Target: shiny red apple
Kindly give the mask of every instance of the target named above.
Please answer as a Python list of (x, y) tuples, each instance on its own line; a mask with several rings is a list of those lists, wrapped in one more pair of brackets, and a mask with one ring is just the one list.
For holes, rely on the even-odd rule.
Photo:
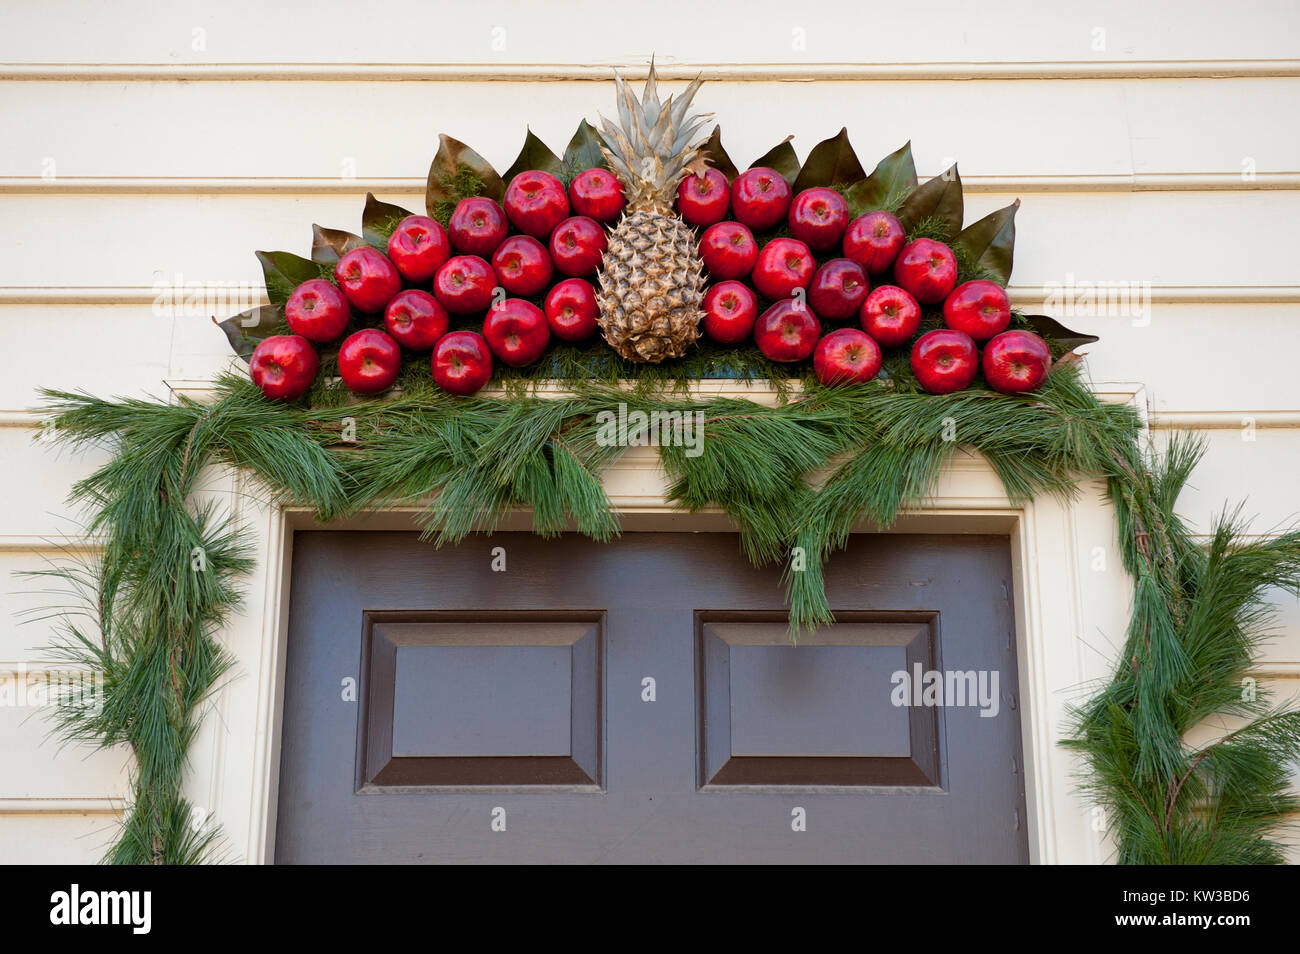
[(820, 323), (810, 309), (798, 302), (787, 299), (778, 301), (766, 310), (755, 323), (754, 336), (760, 351), (771, 360), (781, 362), (795, 362), (805, 360), (813, 353), (821, 333)]
[(808, 289), (807, 302), (820, 319), (828, 321), (841, 321), (857, 316), (870, 290), (869, 280), (864, 268), (847, 258), (836, 258), (828, 261), (817, 270)]
[(345, 330), (351, 318), (351, 308), (345, 295), (337, 286), (325, 279), (309, 279), (295, 289), (285, 304), (284, 309), (285, 318), (292, 332), (314, 342), (326, 343), (334, 340)]
[(389, 258), (405, 280), (412, 283), (422, 283), (431, 280), (440, 266), (450, 257), (451, 251), (448, 235), (440, 224), (428, 216), (412, 215), (402, 220), (389, 238), (387, 249)]
[(769, 299), (787, 298), (798, 288), (808, 289), (815, 273), (816, 262), (807, 245), (797, 239), (785, 238), (776, 238), (767, 243), (759, 253), (751, 277), (752, 282), (759, 292)]
[(758, 315), (756, 295), (749, 287), (738, 281), (726, 281), (709, 288), (703, 301), (704, 315), (703, 327), (707, 335), (714, 340), (726, 344), (736, 344), (749, 338)]
[(457, 331), (443, 336), (435, 346), (431, 360), (432, 377), (439, 387), (452, 394), (467, 395), (477, 392), (490, 380), (493, 368), (491, 351), (485, 340), (477, 333), (470, 331)]
[(815, 376), (824, 385), (867, 382), (874, 378), (880, 371), (883, 361), (880, 346), (864, 332), (853, 328), (842, 328), (827, 335), (817, 344), (813, 358)]
[(922, 319), (921, 309), (914, 297), (904, 290), (895, 286), (885, 285), (872, 290), (863, 304), (859, 317), (861, 327), (883, 347), (896, 347), (907, 343), (916, 334)]
[(552, 174), (539, 170), (529, 170), (517, 174), (511, 181), (506, 191), (503, 203), (507, 216), (516, 229), (538, 239), (547, 239), (552, 231), (570, 212), (568, 196), (562, 182)]
[(608, 243), (605, 229), (595, 219), (584, 216), (573, 216), (561, 222), (552, 232), (549, 243), (550, 254), (556, 269), (568, 277), (585, 277), (596, 273), (599, 268)]
[(704, 227), (719, 222), (726, 217), (730, 204), (730, 186), (724, 174), (717, 169), (707, 168), (703, 175), (688, 174), (678, 186), (676, 204), (679, 214), (690, 225)]
[(749, 228), (738, 222), (726, 221), (716, 223), (704, 231), (699, 244), (700, 255), (711, 277), (719, 280), (746, 278), (752, 271), (758, 256), (758, 247)]
[(249, 360), (249, 371), (251, 379), (267, 398), (280, 401), (294, 401), (310, 390), (319, 368), (319, 359), (309, 340), (299, 335), (278, 335), (268, 337), (259, 342)]
[(1010, 323), (1011, 315), (1009, 297), (1004, 289), (993, 281), (973, 280), (964, 283), (953, 290), (944, 300), (943, 307), (944, 321), (947, 327), (968, 333), (976, 342), (984, 342), (1006, 330)]
[(894, 275), (896, 283), (923, 304), (934, 304), (942, 301), (955, 286), (957, 275), (957, 264), (954, 254), (948, 246), (938, 241), (922, 238), (905, 245), (894, 264)]
[(545, 247), (535, 238), (525, 235), (514, 235), (503, 242), (492, 257), (492, 266), (498, 282), (509, 294), (517, 296), (533, 296), (549, 285), (553, 272), (552, 260)]
[(791, 189), (789, 183), (775, 170), (765, 167), (755, 167), (741, 174), (732, 182), (730, 196), (732, 213), (736, 219), (754, 231), (763, 231), (771, 228), (786, 219), (791, 201)]
[(453, 314), (470, 314), (486, 310), (492, 302), (497, 280), (491, 264), (479, 257), (466, 255), (452, 257), (439, 270), (434, 279), (434, 293), (440, 304)]
[(867, 213), (854, 219), (849, 225), (844, 235), (842, 245), (844, 255), (861, 265), (870, 274), (879, 274), (888, 270), (906, 243), (904, 230), (895, 216), (882, 210)]
[(382, 312), (387, 303), (402, 289), (401, 276), (391, 261), (376, 249), (367, 246), (351, 250), (342, 256), (335, 267), (335, 279), (353, 308), (360, 312), (370, 314)]
[(601, 223), (610, 223), (616, 220), (626, 204), (622, 186), (614, 174), (603, 168), (592, 168), (579, 173), (570, 184), (568, 192), (571, 207), (576, 214), (587, 216)]
[(978, 349), (974, 341), (966, 333), (945, 328), (930, 331), (920, 337), (913, 346), (910, 359), (912, 371), (923, 388), (933, 394), (944, 394), (962, 390), (972, 383), (980, 364)]
[(387, 333), (406, 349), (418, 352), (430, 350), (448, 330), (449, 318), (447, 311), (431, 294), (419, 289), (408, 289), (395, 296), (385, 309), (384, 322)]
[(1016, 329), (1003, 332), (990, 340), (983, 349), (982, 364), (985, 379), (995, 390), (1009, 394), (1019, 394), (1035, 390), (1047, 379), (1051, 365), (1051, 355), (1047, 343), (1039, 336), (1029, 331)]
[(840, 242), (849, 221), (849, 212), (847, 202), (841, 194), (830, 188), (816, 187), (801, 191), (792, 201), (788, 214), (790, 233), (816, 251), (825, 251)]
[(509, 225), (504, 211), (498, 203), (486, 197), (468, 197), (458, 202), (449, 219), (448, 231), (451, 244), (459, 254), (489, 258), (506, 238), (509, 231)]
[(550, 338), (549, 324), (543, 311), (524, 299), (510, 298), (491, 308), (485, 320), (482, 334), (495, 356), (510, 367), (521, 367), (536, 361), (545, 350)]
[(598, 329), (599, 306), (594, 287), (584, 279), (572, 278), (557, 283), (547, 295), (544, 304), (544, 311), (552, 333), (561, 340), (572, 342), (582, 341), (591, 337)]
[(352, 391), (359, 394), (374, 394), (388, 390), (396, 382), (401, 364), (401, 351), (397, 342), (385, 332), (372, 328), (367, 328), (350, 335), (339, 348), (338, 359), (339, 373), (345, 385)]

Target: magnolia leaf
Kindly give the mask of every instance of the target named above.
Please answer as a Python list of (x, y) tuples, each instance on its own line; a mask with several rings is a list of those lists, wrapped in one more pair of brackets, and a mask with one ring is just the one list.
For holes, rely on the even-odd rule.
[(566, 148), (563, 160), (563, 179), (567, 184), (580, 173), (589, 169), (606, 167), (605, 160), (600, 148), (602, 142), (598, 132), (583, 118)]
[(736, 178), (739, 172), (722, 145), (721, 140), (720, 124), (714, 127), (714, 129), (708, 140), (702, 145), (700, 155), (706, 159), (711, 167), (722, 173), (730, 183)]
[(1044, 315), (1025, 315), (1024, 318), (1034, 332), (1044, 339), (1057, 344), (1067, 350), (1072, 350), (1078, 347), (1098, 341), (1098, 336), (1085, 334), (1070, 330), (1052, 318)]
[(323, 277), (331, 272), (333, 268), (323, 268), (314, 262), (291, 253), (280, 251), (267, 252), (257, 251), (255, 254), (262, 266), (268, 298), (274, 305), (283, 305), (298, 285), (310, 279)]
[(851, 185), (844, 195), (849, 205), (850, 216), (855, 218), (870, 211), (896, 209), (917, 187), (918, 182), (909, 142), (880, 161), (869, 177)]
[(751, 164), (750, 169), (761, 167), (771, 168), (780, 174), (789, 183), (794, 183), (799, 176), (800, 166), (797, 156), (791, 142), (794, 136), (787, 136), (784, 140)]
[(542, 170), (550, 173), (558, 178), (563, 178), (564, 169), (562, 160), (558, 157), (529, 129), (526, 133), (524, 145), (515, 161), (502, 177), (503, 181), (507, 184), (518, 174), (530, 170)]
[(277, 304), (256, 307), (219, 322), (214, 321), (225, 334), (232, 348), (239, 357), (247, 363), (256, 347), (262, 340), (273, 335), (287, 332), (282, 308)]
[(819, 143), (811, 150), (792, 186), (795, 195), (806, 188), (844, 186), (863, 180), (865, 173), (849, 141), (846, 127), (842, 128), (838, 134)]
[(431, 217), (437, 218), (437, 208), (440, 203), (454, 203), (470, 195), (483, 195), (499, 201), (503, 198), (505, 187), (502, 179), (489, 163), (470, 147), (446, 135), (441, 135), (439, 148), (431, 164), (426, 186), (426, 209)]
[(963, 199), (960, 178), (955, 164), (948, 170), (918, 187), (906, 198), (898, 209), (897, 216), (905, 231), (910, 232), (915, 225), (924, 219), (937, 219), (948, 231), (949, 241), (960, 234), (963, 220)]
[(346, 231), (326, 228), (313, 224), (312, 261), (320, 265), (334, 266), (344, 254), (356, 248), (365, 247), (368, 243), (362, 237)]
[(367, 243), (382, 250), (386, 250), (389, 238), (399, 223), (412, 214), (404, 208), (378, 200), (368, 191), (362, 217), (362, 235)]
[(1014, 218), (1021, 202), (1018, 198), (1010, 205), (986, 216), (963, 230), (954, 243), (954, 248), (961, 247), (976, 267), (990, 273), (1004, 286), (1008, 281), (1012, 270), (1015, 235)]

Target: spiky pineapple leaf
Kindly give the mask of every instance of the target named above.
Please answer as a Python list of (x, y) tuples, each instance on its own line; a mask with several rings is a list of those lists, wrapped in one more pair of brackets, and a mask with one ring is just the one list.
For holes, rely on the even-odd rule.
[(501, 177), (485, 159), (467, 145), (444, 134), (439, 136), (440, 146), (431, 164), (426, 187), (426, 210), (431, 217), (439, 219), (439, 206), (455, 203), (471, 195), (482, 195), (501, 202), (506, 188)]
[(1005, 286), (1012, 272), (1015, 235), (1014, 217), (1021, 203), (1018, 198), (1010, 205), (987, 215), (962, 231), (955, 241), (953, 246), (963, 249), (972, 263), (977, 267), (991, 274)]
[(593, 168), (606, 168), (606, 162), (600, 150), (600, 137), (595, 129), (583, 118), (568, 145), (563, 158), (563, 180), (567, 186), (579, 173)]
[(909, 141), (902, 147), (881, 160), (870, 175), (849, 187), (845, 194), (851, 217), (882, 209), (890, 211), (896, 210), (917, 187), (918, 181)]
[(413, 213), (401, 207), (378, 200), (368, 191), (362, 217), (362, 236), (369, 245), (386, 251), (388, 240), (399, 223)]
[(865, 173), (848, 137), (847, 128), (842, 128), (838, 134), (819, 143), (811, 150), (792, 186), (794, 194), (808, 188), (844, 186), (863, 180)]
[(761, 167), (771, 168), (780, 174), (789, 183), (793, 184), (799, 178), (800, 166), (796, 153), (791, 143), (793, 136), (787, 136), (784, 140), (752, 163), (750, 169)]
[(924, 219), (936, 220), (946, 228), (949, 242), (961, 233), (963, 218), (963, 202), (962, 187), (955, 163), (951, 168), (916, 188), (901, 204), (896, 214), (905, 231), (910, 232), (913, 226)]
[(331, 273), (332, 267), (324, 267), (290, 252), (278, 251), (266, 252), (257, 250), (255, 254), (262, 266), (268, 297), (272, 304), (283, 305), (298, 285), (310, 279), (323, 277)]
[(368, 243), (362, 237), (346, 231), (326, 228), (313, 223), (312, 261), (319, 265), (334, 267), (344, 254), (356, 248), (365, 247)]
[(267, 337), (287, 331), (283, 310), (279, 305), (258, 306), (216, 323), (223, 332), (235, 353), (247, 364), (256, 346)]
[(548, 172), (562, 179), (564, 175), (563, 162), (528, 128), (524, 143), (517, 157), (510, 167), (501, 177), (506, 186), (517, 174), (531, 170), (539, 170)]
[(716, 169), (724, 175), (730, 183), (738, 176), (739, 172), (723, 146), (721, 140), (720, 125), (714, 127), (713, 132), (701, 148), (701, 155), (707, 159), (710, 167)]

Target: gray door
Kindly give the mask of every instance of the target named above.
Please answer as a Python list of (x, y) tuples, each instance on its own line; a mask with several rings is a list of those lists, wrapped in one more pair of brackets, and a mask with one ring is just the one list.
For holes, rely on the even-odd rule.
[(1006, 539), (989, 536), (858, 535), (827, 567), (828, 594), (839, 621), (795, 646), (788, 644), (779, 571), (752, 569), (731, 533), (630, 533), (605, 546), (572, 535), (548, 541), (526, 534), (498, 534), (440, 550), (408, 533), (304, 532), (295, 535), (276, 847), (278, 862), (729, 862), (1014, 863), (1028, 860), (1009, 553)]

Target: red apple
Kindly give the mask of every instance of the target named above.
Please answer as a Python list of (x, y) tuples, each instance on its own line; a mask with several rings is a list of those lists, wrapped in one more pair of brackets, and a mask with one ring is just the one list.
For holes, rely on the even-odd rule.
[(457, 331), (443, 336), (435, 346), (431, 361), (432, 374), (435, 382), (440, 388), (452, 394), (467, 395), (475, 393), (490, 380), (493, 366), (491, 352), (485, 340), (477, 333), (470, 331)]
[(495, 356), (510, 367), (522, 367), (535, 361), (541, 356), (549, 342), (550, 334), (548, 321), (542, 310), (521, 298), (510, 298), (490, 309), (484, 323), (483, 336)]
[(449, 218), (449, 235), (452, 246), (461, 254), (479, 256), (485, 258), (490, 257), (507, 237), (509, 228), (505, 213), (498, 203), (486, 197), (471, 197), (460, 200)]
[(815, 260), (807, 245), (797, 239), (777, 238), (767, 243), (759, 253), (750, 279), (758, 291), (766, 297), (774, 300), (788, 297), (798, 288), (808, 288), (813, 278), (816, 266)]
[(682, 218), (689, 224), (695, 226), (708, 226), (721, 221), (726, 217), (730, 204), (730, 187), (725, 175), (716, 169), (708, 168), (703, 175), (688, 174), (678, 186), (676, 206)]
[(1007, 394), (1017, 394), (1036, 390), (1046, 379), (1050, 371), (1051, 359), (1049, 347), (1041, 337), (1031, 332), (1019, 329), (1006, 331), (996, 336), (985, 345), (982, 358), (982, 365), (986, 382), (994, 389)]
[(750, 336), (758, 316), (756, 295), (749, 287), (738, 281), (726, 281), (710, 288), (704, 297), (704, 331), (715, 341), (726, 344), (734, 344), (744, 341)]
[(886, 285), (874, 289), (863, 304), (859, 318), (862, 328), (883, 347), (896, 347), (909, 342), (919, 328), (922, 318), (920, 306), (909, 292), (895, 286)]
[(439, 223), (426, 216), (412, 215), (402, 220), (389, 238), (387, 249), (389, 258), (405, 280), (414, 283), (422, 283), (431, 280), (438, 269), (450, 256), (450, 244), (447, 234)]
[(973, 280), (964, 283), (953, 290), (945, 299), (943, 305), (944, 320), (947, 327), (968, 333), (976, 342), (983, 342), (1006, 330), (1010, 323), (1011, 315), (1009, 298), (1005, 290), (993, 281)]
[(313, 342), (326, 343), (334, 340), (343, 332), (351, 318), (351, 309), (345, 295), (332, 283), (324, 279), (311, 279), (304, 282), (295, 289), (284, 306), (285, 318), (292, 332)]
[(601, 168), (592, 168), (579, 173), (570, 184), (568, 194), (573, 211), (580, 215), (587, 216), (601, 223), (609, 223), (616, 220), (626, 204), (621, 183), (613, 173)]
[(539, 170), (529, 170), (518, 174), (512, 179), (504, 197), (504, 207), (510, 222), (520, 231), (539, 239), (546, 239), (554, 228), (569, 215), (570, 209), (567, 193), (561, 181), (550, 173)]
[(290, 402), (300, 397), (310, 389), (319, 368), (319, 359), (309, 340), (301, 335), (279, 335), (268, 337), (259, 342), (249, 360), (250, 378), (268, 399)]
[(385, 311), (384, 321), (387, 332), (403, 347), (412, 351), (429, 351), (448, 329), (449, 319), (447, 311), (430, 293), (416, 289), (409, 289), (400, 293), (390, 302)]
[(970, 336), (962, 332), (949, 329), (935, 329), (921, 336), (913, 345), (910, 361), (912, 370), (923, 389), (934, 394), (944, 394), (962, 390), (971, 384), (975, 377), (980, 361), (977, 346)]
[(712, 278), (722, 280), (744, 278), (752, 272), (758, 255), (758, 249), (751, 230), (741, 223), (727, 221), (717, 223), (706, 229), (700, 241), (699, 249), (701, 257)]
[(850, 223), (843, 237), (843, 251), (845, 256), (855, 261), (871, 274), (884, 273), (894, 262), (906, 241), (905, 232), (896, 217), (882, 210), (870, 212), (856, 218)]
[(585, 340), (593, 335), (598, 327), (599, 307), (594, 287), (583, 279), (573, 278), (558, 282), (545, 297), (544, 311), (552, 333), (564, 341), (575, 342)]
[(957, 268), (955, 256), (948, 246), (938, 241), (922, 238), (906, 244), (893, 265), (896, 283), (911, 294), (922, 304), (934, 304), (943, 300), (956, 284)]
[(754, 231), (761, 231), (774, 227), (786, 217), (791, 201), (791, 189), (785, 179), (775, 170), (765, 167), (755, 167), (739, 175), (733, 182), (731, 188), (731, 199), (732, 213), (736, 219)]
[(499, 284), (511, 295), (530, 296), (538, 293), (549, 284), (553, 273), (552, 261), (545, 248), (537, 239), (526, 235), (515, 235), (503, 242), (492, 257), (492, 266)]
[(819, 382), (825, 385), (868, 382), (878, 374), (882, 365), (882, 353), (876, 342), (864, 332), (854, 328), (844, 328), (832, 332), (821, 339), (814, 352), (814, 371)]
[(434, 293), (440, 304), (453, 314), (470, 314), (486, 310), (491, 305), (497, 280), (492, 266), (478, 256), (464, 255), (452, 257), (439, 270), (434, 279)]
[(401, 352), (398, 343), (386, 333), (373, 328), (367, 328), (350, 335), (341, 345), (338, 355), (339, 372), (344, 384), (356, 394), (374, 394), (388, 390), (396, 382), (401, 364)]
[(775, 303), (758, 318), (754, 328), (754, 337), (761, 352), (772, 361), (793, 362), (806, 360), (813, 352), (821, 333), (820, 323), (810, 309), (800, 303), (787, 299)]
[(808, 304), (820, 318), (827, 321), (848, 319), (857, 315), (870, 290), (869, 280), (865, 271), (860, 265), (846, 258), (836, 258), (828, 261), (817, 270), (808, 289)]
[(821, 251), (831, 248), (841, 241), (849, 220), (848, 204), (842, 195), (830, 188), (816, 187), (801, 191), (794, 199), (789, 208), (788, 219), (790, 231), (794, 237), (803, 241), (813, 250)]
[(342, 256), (335, 267), (335, 279), (353, 307), (358, 311), (369, 314), (381, 312), (387, 304), (401, 289), (401, 277), (391, 261), (375, 249), (367, 246), (351, 250)]
[(570, 277), (583, 277), (594, 274), (599, 268), (608, 243), (605, 229), (594, 219), (584, 216), (574, 216), (562, 221), (551, 234), (549, 245), (551, 257), (557, 270)]

